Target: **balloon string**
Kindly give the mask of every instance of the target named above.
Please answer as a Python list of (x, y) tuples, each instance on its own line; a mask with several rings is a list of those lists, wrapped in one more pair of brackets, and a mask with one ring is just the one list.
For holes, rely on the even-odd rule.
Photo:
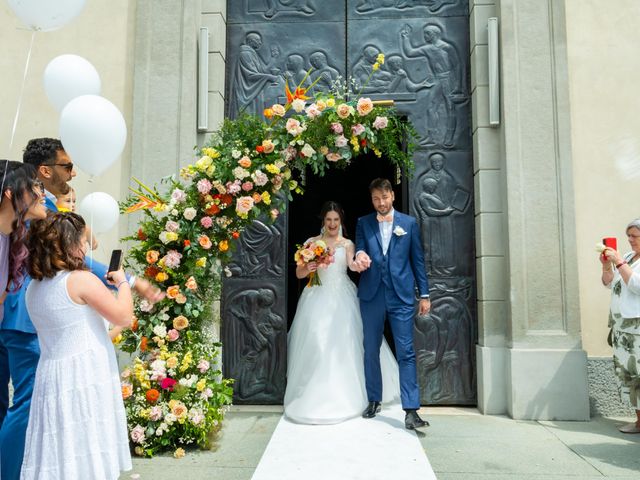
[[(88, 240), (89, 247), (89, 252), (90, 264), (89, 266), (91, 271), (93, 271), (93, 246), (92, 237), (88, 237), (90, 238), (84, 240)], [(90, 232), (92, 236), (93, 234), (93, 222), (94, 216), (93, 209), (90, 214)]]
[(23, 76), (22, 83), (20, 90), (16, 112), (14, 118), (11, 134), (9, 145), (9, 150), (7, 156), (9, 158), (13, 144), (18, 120), (21, 109), (21, 106), (29, 67), (36, 31), (34, 30), (31, 37), (30, 44), (26, 60), (25, 65)]

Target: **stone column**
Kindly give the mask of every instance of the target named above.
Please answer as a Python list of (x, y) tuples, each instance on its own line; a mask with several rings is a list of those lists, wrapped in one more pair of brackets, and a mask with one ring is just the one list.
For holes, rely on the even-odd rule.
[(137, 1), (134, 65), (134, 92), (131, 136), (132, 140), (131, 165), (131, 174), (150, 185), (157, 183), (162, 177), (178, 173), (181, 166), (191, 162), (194, 154), (193, 148), (197, 142), (197, 41), (200, 22), (201, 4), (199, 0), (141, 0)]
[[(572, 176), (564, 4), (561, 0), (530, 1), (526, 0), (496, 0), (494, 6), (485, 1), (474, 1), (476, 38), (486, 23), (482, 16), (497, 16), (500, 22), (501, 126), (493, 132), (482, 132), (486, 124), (488, 96), (479, 83), (474, 94), (474, 115), (478, 129), (474, 135), (479, 168), (476, 176), (478, 226), (480, 230), (487, 224), (494, 235), (502, 228), (502, 241), (485, 255), (492, 241), (491, 234), (479, 234), (479, 300), (486, 303), (481, 310), (481, 331), (478, 349), (479, 380), (482, 384), (480, 406), (486, 413), (497, 413), (506, 401), (506, 411), (515, 419), (540, 419), (584, 420), (589, 418), (586, 355), (581, 346)], [(482, 169), (484, 152), (499, 156), (494, 169)], [(485, 221), (497, 212), (501, 220)]]

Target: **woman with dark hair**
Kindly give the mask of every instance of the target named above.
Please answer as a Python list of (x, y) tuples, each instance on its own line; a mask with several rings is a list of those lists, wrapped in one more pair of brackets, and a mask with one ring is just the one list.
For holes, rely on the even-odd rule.
[[(24, 279), (25, 264), (28, 252), (25, 245), (26, 229), (26, 222), (31, 219), (42, 218), (46, 217), (46, 209), (44, 205), (44, 193), (41, 183), (36, 180), (36, 172), (32, 167), (16, 161), (0, 160), (0, 311), (0, 324), (4, 315), (4, 300), (8, 289), (17, 290)], [(8, 352), (0, 340), (0, 427), (3, 422), (9, 406), (8, 382), (10, 374), (8, 363)]]
[[(352, 267), (355, 251), (354, 243), (347, 239), (344, 227), (344, 212), (341, 206), (335, 202), (329, 201), (324, 204), (321, 210), (322, 226), (320, 235), (309, 240), (322, 240), (333, 253), (334, 262), (326, 268), (320, 268), (313, 262), (297, 267), (296, 274), (299, 279), (306, 278), (312, 271), (320, 277), (321, 285), (307, 286), (301, 295), (288, 339), (287, 386), (284, 399), (285, 415), (295, 422), (307, 424), (328, 424), (337, 423), (360, 415), (367, 402), (364, 372), (363, 328), (356, 287), (347, 275), (347, 267)], [(387, 344), (383, 341), (381, 352), (381, 366), (385, 390), (384, 403), (399, 400), (399, 381), (397, 364)]]
[(125, 410), (121, 394), (118, 366), (113, 346), (102, 318), (117, 326), (128, 327), (133, 319), (132, 293), (123, 270), (108, 273), (108, 277), (117, 290), (117, 297), (86, 267), (84, 258), (88, 248), (85, 221), (75, 213), (53, 213), (43, 220), (32, 222), (27, 242), (30, 253), (27, 270), (32, 279), (26, 294), (27, 309), (37, 332), (41, 351), (34, 384), (20, 479), (71, 478), (119, 479), (121, 471), (132, 469), (128, 440)]

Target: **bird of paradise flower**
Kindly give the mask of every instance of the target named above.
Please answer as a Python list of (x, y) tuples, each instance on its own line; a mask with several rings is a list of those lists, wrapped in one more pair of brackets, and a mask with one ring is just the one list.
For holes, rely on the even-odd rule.
[(128, 188), (141, 200), (125, 209), (125, 213), (129, 214), (141, 210), (153, 208), (157, 209), (163, 206), (164, 204), (163, 200), (151, 189), (142, 182), (133, 176), (132, 179), (138, 184), (139, 188), (138, 190), (131, 187)]

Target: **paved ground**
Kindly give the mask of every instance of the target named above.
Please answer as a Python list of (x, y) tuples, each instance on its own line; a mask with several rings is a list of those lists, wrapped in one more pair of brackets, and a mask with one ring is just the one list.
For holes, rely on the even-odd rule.
[[(518, 479), (547, 480), (583, 480), (602, 479), (627, 480), (640, 478), (640, 435), (625, 435), (617, 432), (616, 426), (631, 419), (596, 418), (589, 422), (517, 421), (502, 416), (482, 416), (472, 409), (431, 408), (424, 410), (432, 425), (420, 439), (439, 480), (495, 480)], [(214, 450), (205, 452), (190, 452), (181, 460), (160, 456), (150, 460), (135, 459), (133, 473), (139, 474), (141, 480), (191, 479), (250, 480), (281, 414), (278, 408), (260, 407), (236, 407), (228, 415)], [(131, 478), (131, 473), (121, 476), (123, 480)]]

